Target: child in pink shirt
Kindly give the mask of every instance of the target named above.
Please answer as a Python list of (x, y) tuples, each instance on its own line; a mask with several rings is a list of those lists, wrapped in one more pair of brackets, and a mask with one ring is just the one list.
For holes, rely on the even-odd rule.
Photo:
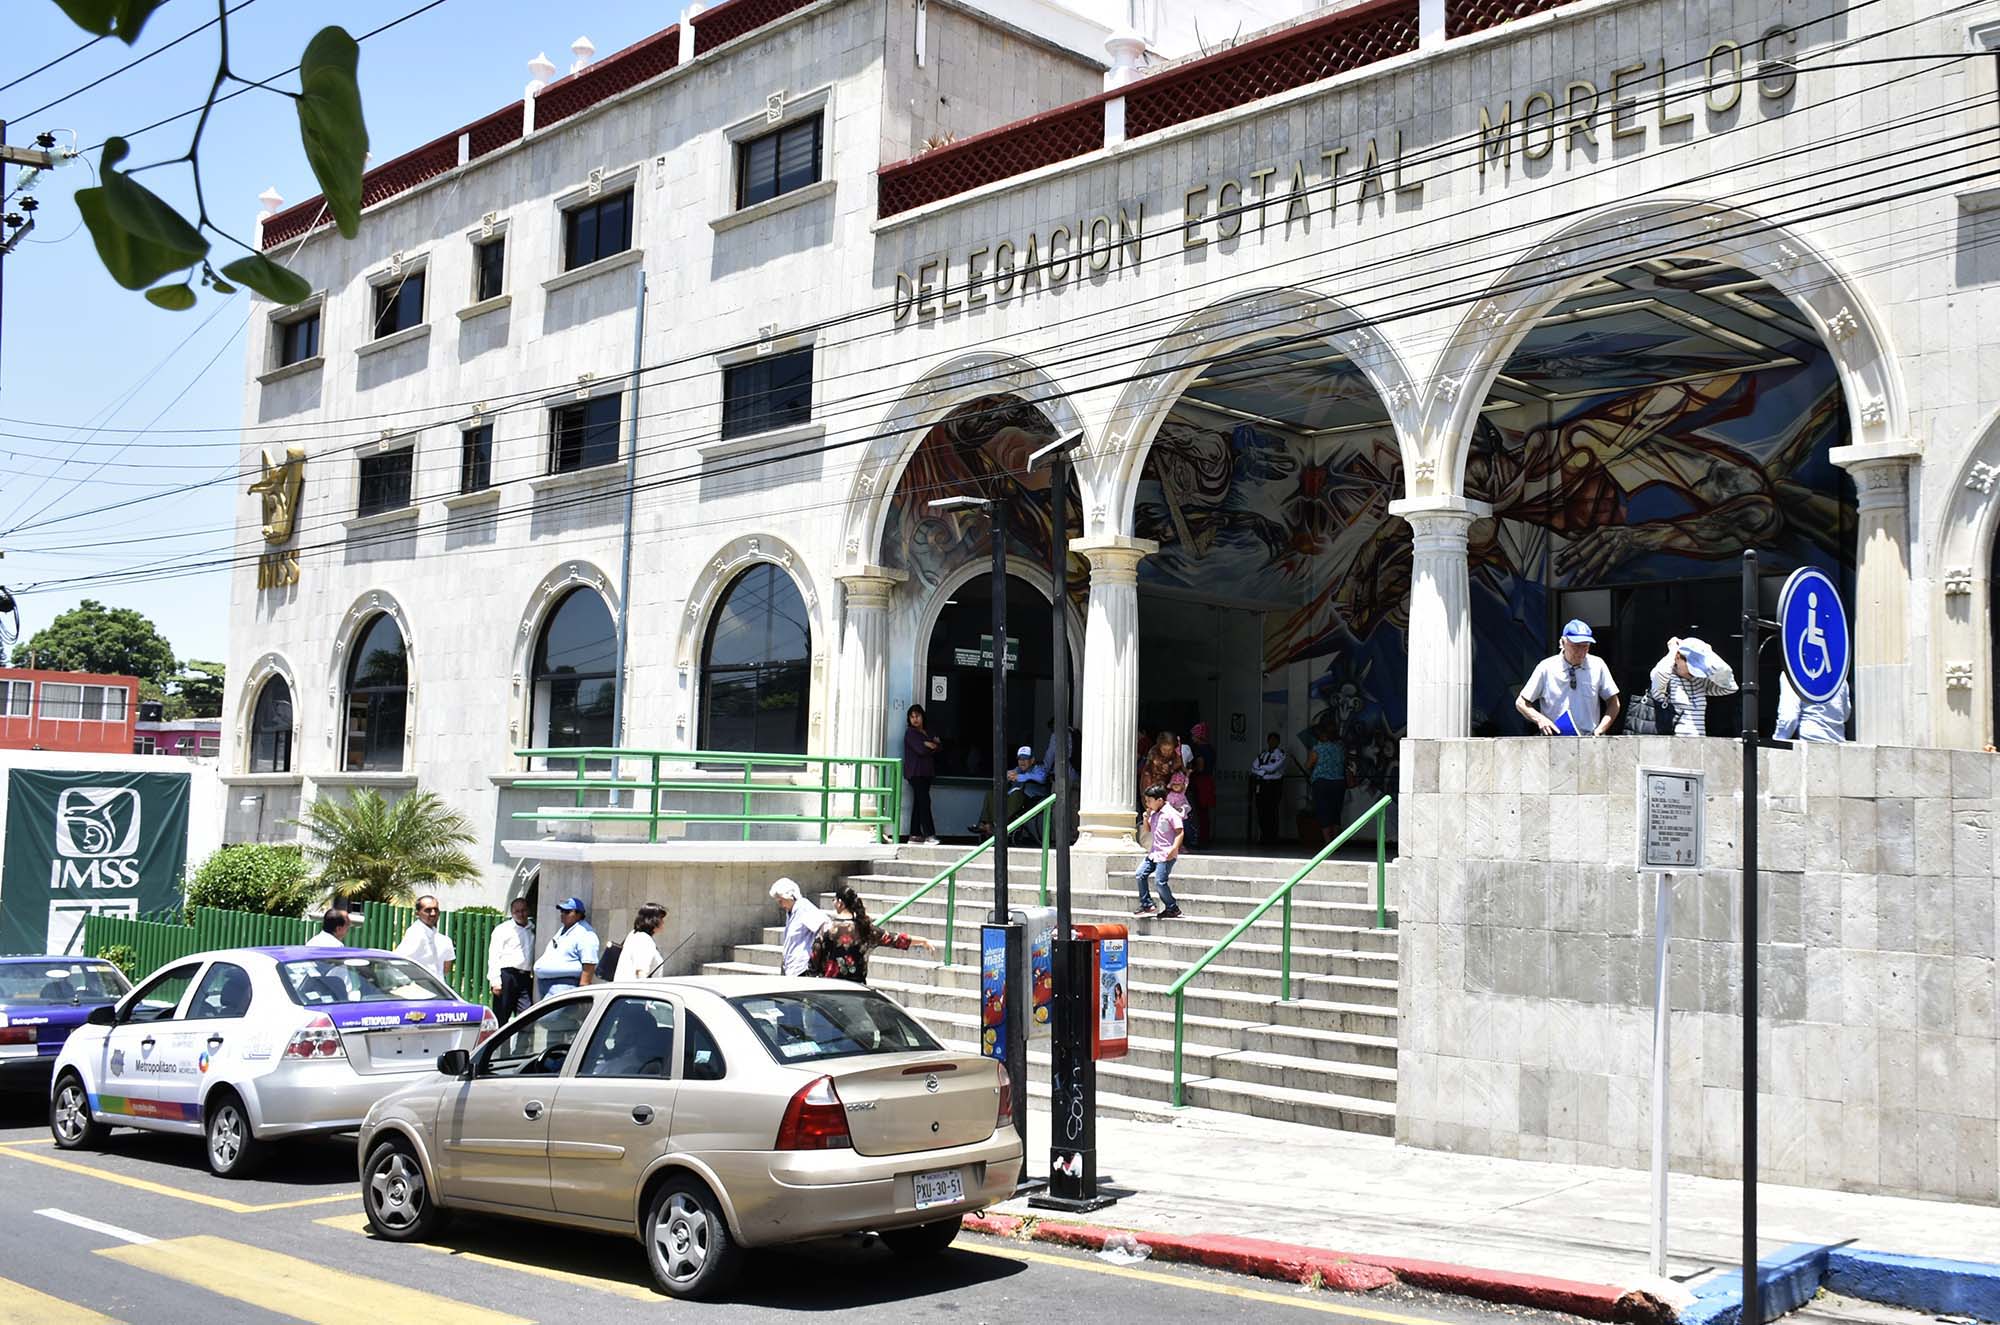
[(1179, 918), (1182, 914), (1169, 885), (1169, 879), (1174, 863), (1179, 857), (1185, 838), (1183, 813), (1173, 805), (1169, 790), (1155, 784), (1144, 791), (1145, 811), (1144, 833), (1148, 851), (1134, 875), (1139, 891), (1139, 905), (1134, 914), (1141, 917), (1157, 914), (1151, 895), (1151, 883), (1157, 882), (1165, 909), (1157, 912), (1162, 918)]

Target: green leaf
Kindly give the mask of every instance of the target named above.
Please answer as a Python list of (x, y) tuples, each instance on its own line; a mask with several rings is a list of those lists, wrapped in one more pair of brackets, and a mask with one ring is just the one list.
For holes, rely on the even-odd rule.
[[(224, 276), (257, 292), (281, 306), (297, 304), (312, 295), (311, 287), (304, 279), (288, 269), (259, 255), (251, 254), (226, 265), (221, 271)], [(219, 281), (216, 288), (222, 289)]]
[(79, 189), (74, 196), (76, 206), (91, 234), (101, 261), (116, 281), (127, 289), (142, 290), (174, 272), (186, 269), (201, 258), (200, 252), (190, 254), (170, 248), (143, 236), (132, 234), (114, 219), (105, 200), (103, 187)]
[(79, 27), (97, 36), (117, 36), (129, 46), (136, 41), (150, 15), (164, 4), (167, 0), (56, 0), (58, 7)]
[(353, 238), (358, 230), (362, 193), (362, 175), (369, 142), (357, 83), (358, 45), (344, 29), (331, 25), (313, 36), (300, 60), (301, 92), (297, 102), (302, 144), (338, 230), (344, 237)]
[(237, 287), (217, 277), (211, 277), (210, 284), (212, 289), (218, 294), (229, 295), (237, 292)]
[(165, 201), (114, 167), (127, 153), (128, 147), (124, 140), (115, 137), (107, 140), (102, 156), (101, 187), (106, 211), (113, 222), (129, 233), (174, 252), (186, 254), (180, 266), (192, 265), (208, 252), (209, 244), (199, 231)]
[(146, 291), (147, 300), (159, 307), (173, 311), (184, 311), (195, 306), (196, 298), (194, 290), (187, 284), (178, 284), (155, 287)]

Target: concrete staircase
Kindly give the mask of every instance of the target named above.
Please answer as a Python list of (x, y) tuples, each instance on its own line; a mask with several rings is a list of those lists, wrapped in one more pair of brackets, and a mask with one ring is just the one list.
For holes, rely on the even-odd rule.
[[(1320, 867), (1294, 892), (1293, 1001), (1280, 1002), (1281, 906), (1276, 906), (1188, 987), (1184, 1055), (1188, 1105), (1385, 1136), (1395, 1131), (1398, 948), (1393, 910), (1389, 929), (1375, 929), (1373, 863), (1334, 861)], [(1173, 1008), (1168, 986), (1298, 867), (1295, 861), (1190, 854), (1178, 864), (1171, 882), (1186, 916), (1177, 920), (1131, 917), (1137, 897), (1129, 878), (1138, 856), (1087, 857), (1075, 856), (1073, 906), (1076, 923), (1125, 923), (1131, 928), (1131, 1053), (1099, 1064), (1100, 1109), (1111, 1117), (1159, 1114), (1171, 1103)], [(941, 945), (937, 955), (880, 948), (870, 959), (870, 984), (899, 1001), (951, 1047), (972, 1052), (978, 1038), (978, 927), (992, 905), (990, 861), (962, 870), (958, 880), (954, 964), (942, 964), (946, 892), (943, 884), (888, 924)], [(964, 853), (964, 848), (906, 846), (872, 873), (849, 878), (872, 914), (883, 914)], [(772, 926), (758, 943), (737, 946), (731, 961), (708, 964), (707, 973), (777, 970), (780, 930)], [(1039, 852), (1016, 848), (1010, 855), (1010, 898), (1034, 902), (1039, 876)], [(1047, 1101), (1047, 1040), (1030, 1039), (1031, 1096)]]

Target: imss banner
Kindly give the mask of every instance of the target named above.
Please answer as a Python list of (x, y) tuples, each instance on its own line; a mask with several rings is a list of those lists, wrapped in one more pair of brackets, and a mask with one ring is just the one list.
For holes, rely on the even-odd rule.
[(180, 904), (187, 847), (190, 776), (183, 773), (48, 772), (10, 769), (3, 862), (0, 866), (0, 953), (80, 953), (83, 919), (94, 912), (132, 916)]

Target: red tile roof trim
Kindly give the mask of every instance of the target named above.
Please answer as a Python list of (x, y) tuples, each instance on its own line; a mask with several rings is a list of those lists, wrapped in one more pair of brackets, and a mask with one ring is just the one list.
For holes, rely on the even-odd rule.
[(725, 0), (698, 15), (695, 21), (696, 56), (704, 55), (719, 46), (813, 4), (817, 0)]
[[(1127, 137), (1135, 137), (1239, 106), (1417, 49), (1418, 0), (1372, 0), (1359, 6), (1292, 26), (1213, 55), (1178, 64), (1125, 86), (883, 166), (878, 175), (878, 216), (885, 218), (991, 183), (1102, 148), (1104, 103), (1116, 95), (1125, 96)], [(1490, 5), (1511, 0), (1476, 0)]]
[(1556, 7), (1568, 0), (1447, 0), (1446, 38), (1455, 38), (1495, 27), (1512, 20), (1531, 16)]

